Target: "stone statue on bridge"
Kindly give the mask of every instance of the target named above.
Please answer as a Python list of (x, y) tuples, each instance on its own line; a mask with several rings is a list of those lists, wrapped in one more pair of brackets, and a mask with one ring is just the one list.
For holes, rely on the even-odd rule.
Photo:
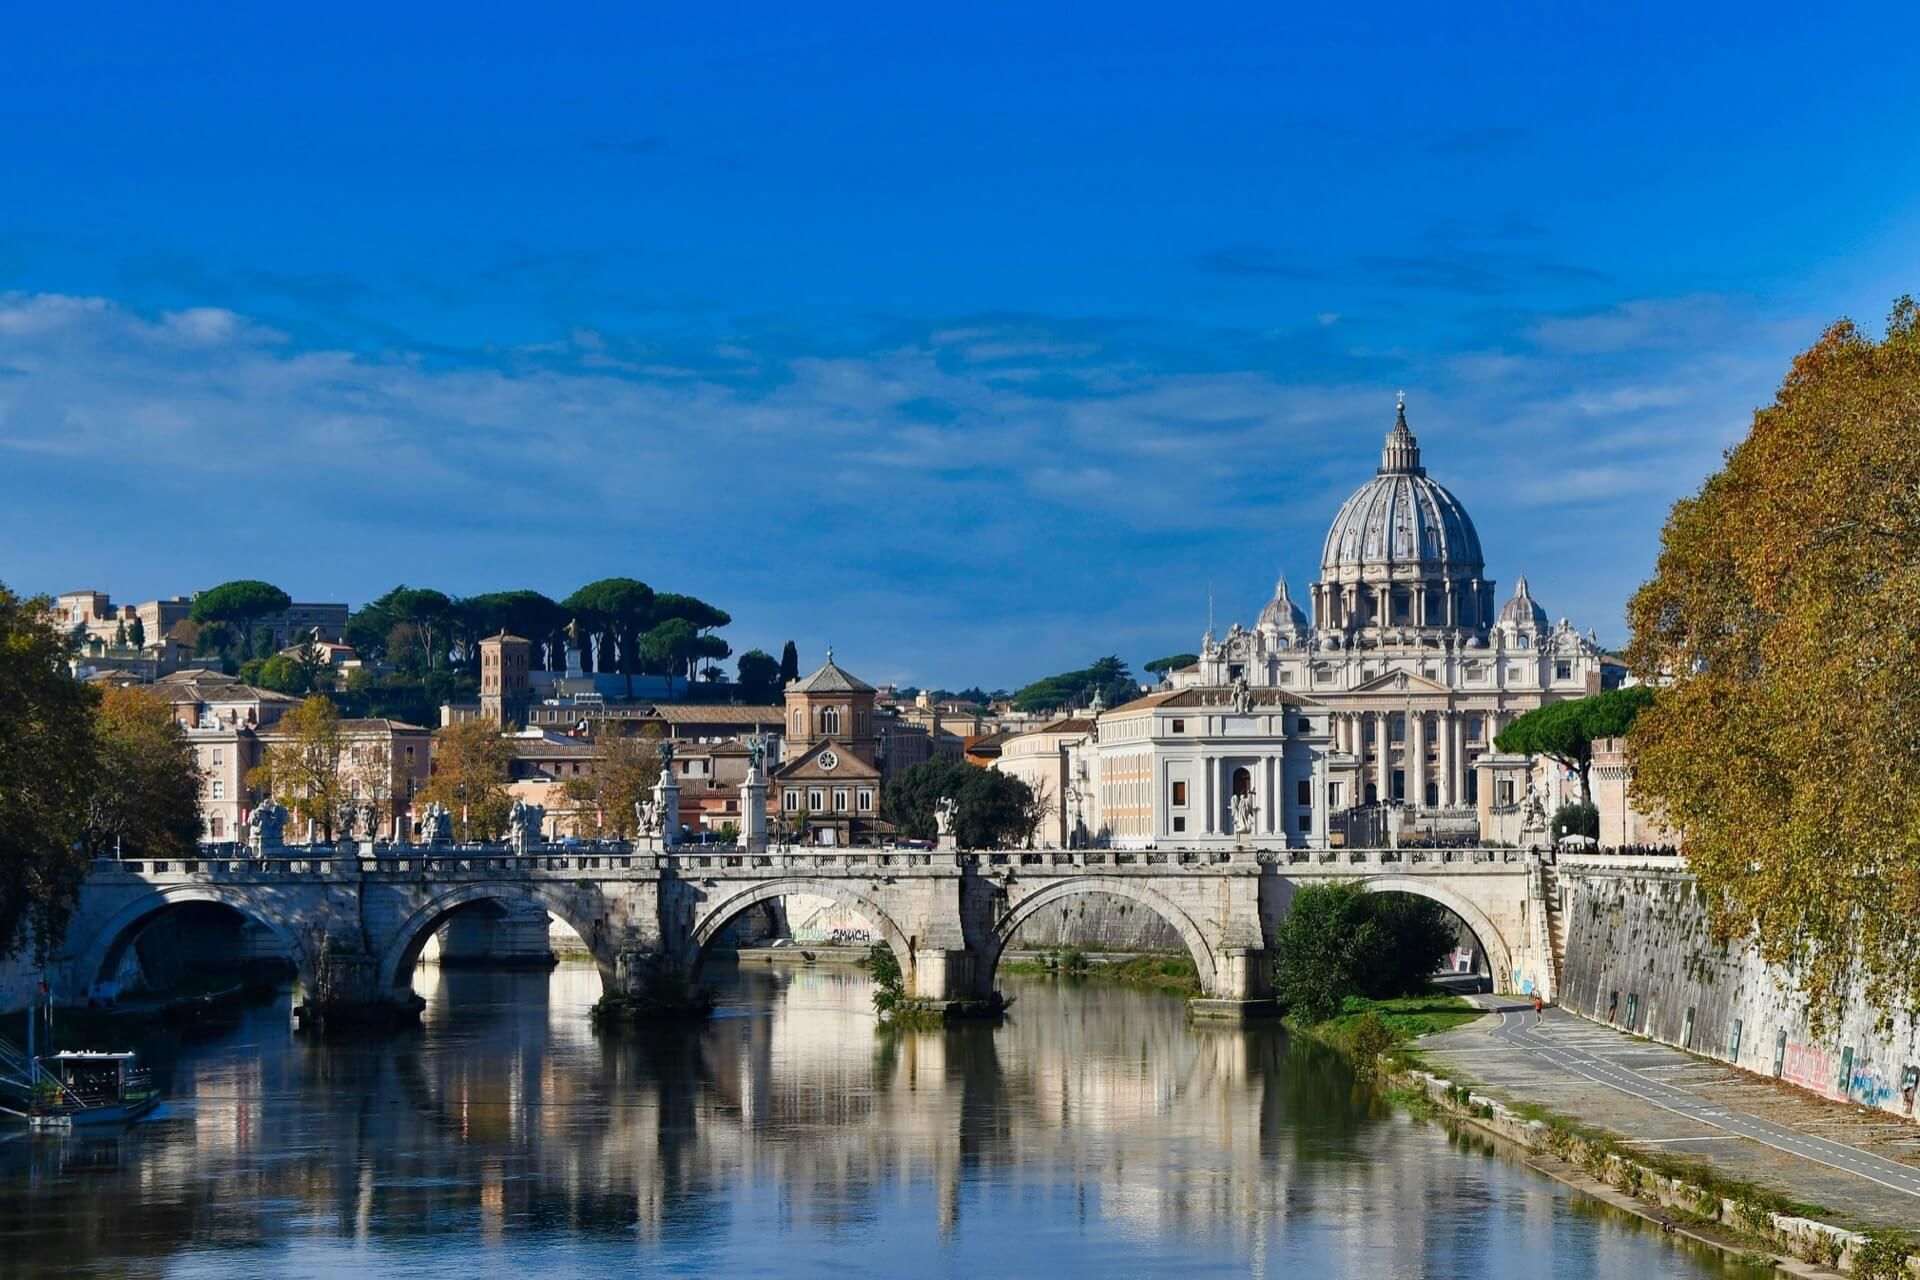
[(933, 810), (937, 834), (944, 838), (951, 837), (955, 834), (954, 830), (958, 808), (957, 800), (950, 796), (943, 796), (936, 803)]
[(276, 801), (270, 798), (251, 811), (248, 819), (249, 845), (255, 856), (265, 856), (280, 849), (283, 845), (283, 830), (289, 815), (287, 809)]
[(643, 799), (635, 802), (635, 812), (638, 825), (638, 834), (643, 837), (657, 837), (661, 832), (660, 806), (652, 800)]
[(544, 806), (530, 804), (522, 799), (515, 799), (509, 814), (509, 835), (511, 846), (516, 854), (527, 855), (536, 845), (543, 843), (543, 828), (546, 811)]
[(450, 813), (445, 806), (436, 801), (428, 804), (422, 812), (419, 822), (420, 833), (424, 842), (428, 844), (447, 844), (452, 842), (452, 825)]
[(1250, 836), (1256, 833), (1258, 821), (1259, 803), (1257, 794), (1251, 790), (1233, 796), (1230, 805), (1234, 833), (1238, 836)]

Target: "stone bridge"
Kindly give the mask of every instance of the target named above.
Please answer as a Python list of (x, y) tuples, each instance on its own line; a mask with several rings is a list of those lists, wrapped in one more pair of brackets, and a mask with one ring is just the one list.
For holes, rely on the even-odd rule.
[(1181, 936), (1195, 963), (1204, 995), (1194, 1002), (1197, 1014), (1242, 1017), (1269, 1000), (1269, 944), (1299, 885), (1338, 878), (1433, 899), (1459, 916), (1478, 939), (1499, 990), (1553, 992), (1550, 872), (1532, 855), (1515, 850), (1043, 851), (987, 852), (709, 848), (654, 851), (405, 846), (359, 853), (289, 847), (276, 857), (218, 856), (175, 862), (99, 861), (84, 886), (56, 967), (61, 997), (79, 1002), (94, 983), (115, 975), (133, 939), (162, 913), (188, 903), (220, 903), (269, 931), (282, 943), (315, 1007), (373, 1011), (410, 1005), (413, 969), (427, 939), (467, 911), (542, 908), (573, 928), (596, 960), (609, 993), (655, 990), (663, 974), (697, 985), (714, 938), (744, 911), (775, 899), (802, 893), (830, 899), (867, 920), (899, 958), (910, 993), (930, 1001), (963, 1001), (991, 995), (1001, 954), (1023, 922), (1050, 905), (1087, 893), (1125, 900), (1161, 917)]

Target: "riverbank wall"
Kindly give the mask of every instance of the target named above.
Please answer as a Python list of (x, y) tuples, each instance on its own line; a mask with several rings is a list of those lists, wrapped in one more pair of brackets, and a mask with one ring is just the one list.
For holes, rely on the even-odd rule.
[(1814, 1034), (1807, 1003), (1797, 995), (1788, 974), (1764, 963), (1748, 939), (1717, 945), (1709, 933), (1703, 901), (1683, 861), (1673, 858), (1623, 858), (1563, 855), (1556, 868), (1566, 955), (1557, 1003), (1572, 1012), (1760, 1075), (1780, 1079), (1825, 1097), (1914, 1118), (1916, 1084), (1920, 1084), (1920, 1019), (1902, 1012), (1882, 1031), (1880, 1014), (1857, 991), (1824, 1034)]

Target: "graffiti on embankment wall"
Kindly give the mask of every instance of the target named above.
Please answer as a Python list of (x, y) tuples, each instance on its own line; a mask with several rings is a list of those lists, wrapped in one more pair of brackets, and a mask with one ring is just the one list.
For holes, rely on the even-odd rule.
[(1920, 1084), (1920, 1020), (1897, 1014), (1888, 1025), (1858, 992), (1816, 1035), (1808, 1009), (1787, 975), (1768, 966), (1750, 944), (1712, 942), (1702, 904), (1684, 865), (1668, 859), (1644, 866), (1602, 857), (1562, 858), (1558, 878), (1565, 894), (1566, 963), (1559, 1003), (1590, 1018), (1801, 1087), (1821, 1096), (1912, 1117)]

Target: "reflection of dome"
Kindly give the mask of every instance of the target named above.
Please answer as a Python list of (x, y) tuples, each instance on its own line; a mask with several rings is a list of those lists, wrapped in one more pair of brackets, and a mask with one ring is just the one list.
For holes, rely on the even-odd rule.
[(1548, 615), (1530, 596), (1526, 578), (1522, 575), (1517, 578), (1515, 594), (1503, 607), (1499, 619), (1499, 623), (1545, 631), (1550, 627)]
[(1353, 580), (1355, 570), (1418, 568), (1420, 577), (1437, 576), (1459, 581), (1481, 577), (1484, 563), (1477, 532), (1462, 504), (1444, 487), (1428, 478), (1421, 464), (1417, 440), (1408, 428), (1402, 403), (1393, 430), (1387, 435), (1379, 472), (1347, 500), (1335, 518), (1325, 542), (1322, 561), (1323, 580)]
[(1274, 596), (1263, 609), (1256, 624), (1261, 627), (1271, 627), (1286, 631), (1307, 628), (1307, 618), (1303, 610), (1291, 601), (1285, 579), (1281, 578), (1277, 583)]

